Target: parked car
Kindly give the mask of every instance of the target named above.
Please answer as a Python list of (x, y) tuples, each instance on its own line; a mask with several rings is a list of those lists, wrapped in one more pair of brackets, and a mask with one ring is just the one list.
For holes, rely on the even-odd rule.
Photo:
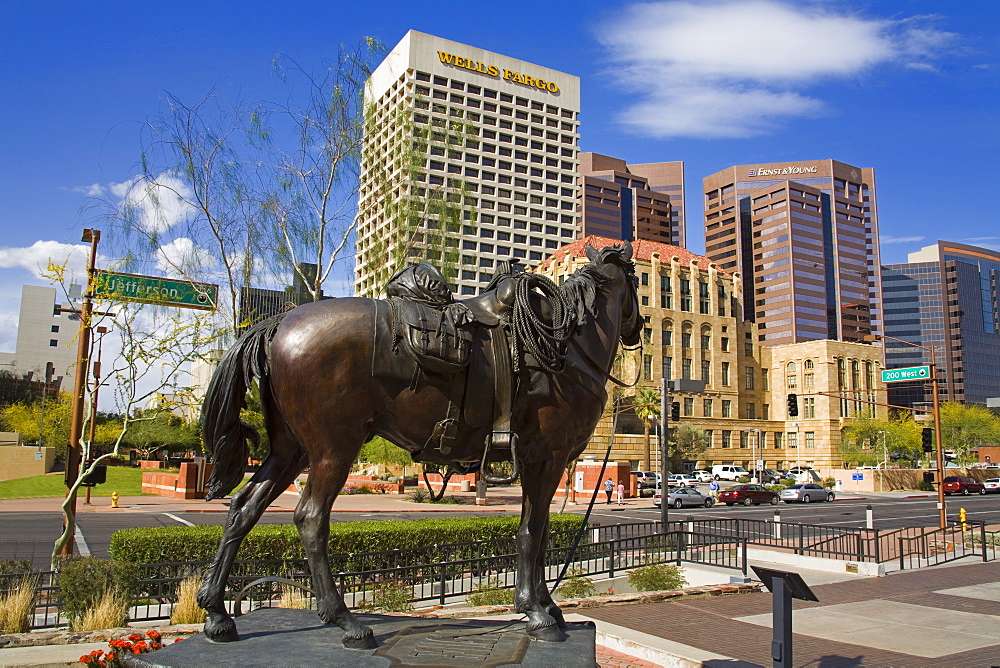
[(780, 494), (781, 500), (787, 503), (792, 502), (798, 502), (809, 503), (813, 501), (835, 501), (835, 495), (832, 491), (825, 489), (819, 485), (814, 483), (801, 483), (792, 485), (785, 489)]
[(762, 485), (756, 484), (742, 484), (720, 492), (717, 499), (728, 506), (739, 504), (746, 506), (768, 503), (772, 505), (777, 505), (779, 501), (779, 496), (776, 492), (765, 489)]
[(691, 471), (691, 475), (695, 477), (699, 482), (703, 483), (707, 483), (713, 480), (713, 476), (711, 472), (707, 470), (701, 469)]
[[(678, 488), (668, 491), (668, 506), (673, 508), (694, 507), (704, 507), (708, 508), (713, 506), (715, 501), (712, 497), (701, 493), (694, 489), (689, 487)], [(661, 492), (658, 490), (654, 496), (654, 506), (658, 507), (661, 505), (662, 497)]]
[(986, 494), (986, 489), (984, 484), (979, 482), (968, 476), (946, 476), (943, 482), (944, 495), (959, 494), (965, 495), (974, 494)]
[(727, 480), (734, 481), (741, 477), (749, 477), (749, 472), (741, 466), (731, 465), (714, 465), (712, 468), (712, 475), (717, 480)]
[(783, 477), (782, 472), (775, 470), (765, 469), (757, 472), (762, 484), (777, 484)]
[(698, 480), (694, 476), (687, 474), (673, 474), (667, 477), (667, 487), (692, 487), (698, 484)]
[(984, 487), (986, 493), (1000, 493), (1000, 478), (989, 478), (984, 481)]
[(639, 489), (656, 487), (660, 479), (660, 474), (658, 473), (646, 471), (637, 471), (632, 473), (637, 477), (637, 484)]

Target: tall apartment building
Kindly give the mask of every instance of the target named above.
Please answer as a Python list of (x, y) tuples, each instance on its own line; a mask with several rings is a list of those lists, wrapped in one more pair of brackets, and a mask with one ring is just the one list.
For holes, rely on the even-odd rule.
[(583, 184), (581, 204), (581, 236), (595, 235), (604, 237), (633, 240), (644, 239), (682, 247), (686, 246), (686, 228), (684, 216), (684, 162), (670, 162), (628, 165), (624, 160), (595, 153), (585, 152), (580, 154), (580, 172)]
[(829, 159), (811, 161), (733, 166), (704, 178), (706, 255), (724, 270), (742, 272), (747, 316), (758, 324), (758, 340), (770, 345), (821, 339), (857, 341), (880, 327), (880, 284), (878, 231), (874, 171)]
[(62, 391), (71, 391), (77, 356), (76, 336), (81, 323), (78, 317), (67, 313), (57, 314), (54, 309), (61, 305), (56, 301), (57, 293), (55, 288), (26, 285), (22, 287), (15, 353), (0, 353), (0, 368), (18, 375), (33, 373), (33, 379), (44, 380), (47, 366), (50, 361), (54, 367), (53, 381), (62, 377), (61, 387)]
[(473, 295), (489, 280), (498, 262), (516, 259), (532, 266), (577, 235), (579, 87), (578, 77), (488, 51), (410, 30), (370, 76), (365, 98), (374, 110), (365, 139), (357, 220), (357, 263), (354, 292), (361, 296), (378, 296), (388, 277), (407, 263), (428, 259), (438, 264), (460, 294)]
[[(882, 269), (885, 333), (896, 338), (935, 349), (941, 400), (986, 403), (987, 398), (1000, 396), (1000, 256), (999, 252), (949, 241), (939, 241), (908, 256), (908, 263), (886, 265)], [(926, 364), (932, 361), (929, 352), (888, 339), (883, 342), (886, 368)], [(922, 383), (894, 383), (889, 387), (890, 403), (907, 406), (931, 401), (930, 388)]]

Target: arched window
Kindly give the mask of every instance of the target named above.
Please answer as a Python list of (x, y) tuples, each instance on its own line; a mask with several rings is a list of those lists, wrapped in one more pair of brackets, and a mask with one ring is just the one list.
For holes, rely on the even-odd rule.
[(786, 389), (793, 390), (797, 388), (797, 364), (793, 361), (791, 361), (786, 364), (786, 372), (785, 376), (786, 382)]
[(806, 370), (810, 370), (814, 369), (814, 364), (813, 360), (809, 359), (806, 359), (804, 363), (804, 367)]
[(865, 363), (865, 390), (871, 390), (874, 386), (874, 366), (872, 361), (868, 360)]

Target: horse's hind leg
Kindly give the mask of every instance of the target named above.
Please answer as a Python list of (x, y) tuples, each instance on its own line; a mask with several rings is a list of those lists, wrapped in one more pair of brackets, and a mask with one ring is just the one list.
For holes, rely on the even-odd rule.
[(283, 442), (273, 439), (271, 452), (251, 479), (232, 498), (226, 526), (220, 545), (197, 596), (198, 603), (208, 614), (204, 627), (206, 639), (213, 642), (230, 642), (240, 640), (234, 621), (224, 607), (224, 593), (229, 574), (242, 541), (257, 522), (268, 505), (278, 497), (304, 468), (308, 460), (306, 453), (293, 440)]
[(319, 615), (324, 622), (337, 625), (344, 631), (343, 642), (345, 647), (353, 649), (371, 649), (377, 646), (372, 629), (359, 623), (347, 607), (341, 594), (334, 583), (330, 568), (329, 555), (330, 514), (332, 504), (345, 482), (353, 461), (353, 456), (348, 460), (342, 451), (337, 458), (331, 457), (312, 463), (306, 488), (297, 508), (294, 517), (309, 564)]

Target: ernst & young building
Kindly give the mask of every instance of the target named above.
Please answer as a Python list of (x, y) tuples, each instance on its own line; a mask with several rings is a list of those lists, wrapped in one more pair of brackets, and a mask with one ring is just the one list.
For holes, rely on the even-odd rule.
[(820, 339), (859, 341), (880, 326), (880, 286), (878, 233), (874, 169), (860, 168), (829, 159), (809, 161), (734, 166), (704, 178), (706, 255), (723, 270), (743, 274), (743, 296), (747, 318), (757, 323), (758, 340), (768, 346)]
[(356, 295), (377, 296), (392, 273), (407, 263), (427, 259), (440, 266), (456, 291), (463, 295), (476, 294), (490, 279), (499, 262), (516, 260), (532, 266), (577, 236), (579, 77), (467, 45), (410, 30), (370, 76), (365, 97), (371, 111), (364, 142), (357, 227)]

